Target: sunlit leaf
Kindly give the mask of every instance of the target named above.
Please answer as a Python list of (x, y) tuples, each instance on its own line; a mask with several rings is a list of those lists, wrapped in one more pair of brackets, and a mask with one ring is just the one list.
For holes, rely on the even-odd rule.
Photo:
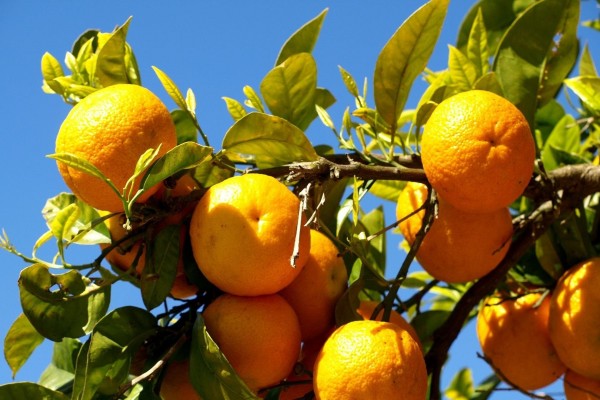
[(191, 169), (205, 161), (212, 153), (212, 147), (203, 146), (195, 142), (184, 142), (171, 149), (151, 166), (146, 173), (139, 186), (145, 190), (159, 183), (165, 179), (185, 169)]
[(422, 72), (425, 67), (438, 39), (448, 6), (448, 0), (431, 0), (410, 16), (393, 35), (384, 47), (378, 57), (375, 68), (374, 83), (374, 97), (377, 110), (386, 122), (392, 127), (396, 127), (396, 121), (404, 108), (411, 87), (416, 77)]
[(263, 104), (260, 98), (252, 87), (248, 85), (247, 85), (243, 87), (243, 92), (246, 96), (248, 100), (244, 103), (248, 106), (262, 113), (266, 112), (265, 111)]
[[(34, 264), (24, 269), (20, 274), (19, 285), (21, 304), (24, 313), (38, 332), (50, 340), (59, 341), (66, 337), (78, 338), (90, 332), (98, 320), (104, 316), (108, 308), (110, 299), (110, 285), (100, 287), (92, 283), (76, 271), (72, 270), (62, 275), (52, 275), (45, 266), (40, 264)], [(62, 321), (58, 325), (56, 321)]]
[(497, 47), (505, 32), (508, 28), (522, 11), (535, 2), (535, 0), (520, 0), (516, 2), (513, 0), (478, 0), (466, 14), (459, 29), (457, 41), (457, 47), (463, 51), (467, 49), (469, 38), (478, 13), (481, 12), (482, 17), (486, 30), (489, 54), (495, 54)]
[(223, 140), (222, 147), (227, 155), (233, 160), (239, 160), (256, 163), (259, 168), (265, 168), (303, 161), (315, 161), (318, 157), (310, 142), (303, 132), (294, 125), (281, 118), (260, 113), (250, 113), (235, 123), (226, 133)]
[(229, 97), (223, 97), (222, 99), (225, 101), (227, 109), (229, 113), (235, 122), (236, 121), (240, 119), (247, 114), (247, 112), (244, 108), (243, 105), (236, 100)]
[(400, 193), (406, 182), (402, 181), (392, 180), (379, 180), (374, 183), (370, 190), (370, 193), (382, 199), (389, 201), (396, 202)]
[(50, 226), (59, 214), (59, 212), (74, 203), (79, 211), (77, 220), (74, 222), (69, 231), (63, 232), (62, 238), (69, 242), (76, 242), (82, 244), (91, 244), (110, 243), (110, 233), (104, 224), (99, 224), (92, 226), (92, 223), (101, 217), (96, 210), (70, 193), (59, 193), (61, 194), (47, 200), (42, 210), (42, 214), (48, 225)]
[(187, 110), (187, 105), (184, 97), (181, 91), (170, 77), (164, 72), (153, 65), (153, 69), (159, 80), (167, 93), (175, 103), (181, 110)]
[(456, 373), (452, 379), (449, 385), (444, 392), (445, 398), (452, 400), (470, 400), (474, 394), (474, 388), (472, 372), (469, 368), (463, 368)]
[(300, 53), (311, 53), (318, 39), (323, 21), (329, 9), (325, 9), (316, 17), (305, 24), (289, 37), (281, 49), (277, 58), (275, 65), (278, 65), (282, 63), (291, 56)]
[(594, 62), (591, 54), (589, 48), (588, 44), (586, 44), (583, 49), (579, 64), (579, 76), (599, 76)]
[(340, 66), (339, 65), (340, 74), (341, 72), (342, 79), (348, 91), (356, 98), (360, 97), (359, 96), (358, 88), (355, 80), (349, 72), (348, 72)]
[[(571, 36), (565, 34), (564, 50), (565, 56), (557, 56), (556, 60), (549, 64), (550, 57), (557, 45), (554, 40), (556, 35), (562, 33), (563, 26), (572, 20), (577, 1), (568, 0), (566, 5), (564, 0), (542, 0), (529, 7), (518, 17), (507, 31), (499, 45), (493, 68), (497, 75), (505, 96), (518, 107), (532, 126), (536, 108), (552, 97), (550, 92), (545, 92), (546, 83), (542, 80), (552, 76), (552, 80), (548, 81), (547, 85), (554, 85), (573, 62), (571, 49), (572, 43), (567, 39)], [(543, 94), (544, 98), (537, 97)], [(527, 36), (527, 40), (522, 39)]]
[(476, 71), (476, 76), (480, 77), (487, 73), (489, 69), (489, 58), (490, 54), (488, 50), (488, 45), (486, 28), (481, 9), (477, 9), (477, 14), (475, 19), (473, 22), (468, 38), (466, 49), (466, 54), (468, 58), (474, 66)]
[(564, 271), (561, 260), (553, 241), (553, 236), (551, 231), (547, 231), (538, 238), (535, 243), (535, 253), (539, 263), (546, 272), (555, 279), (558, 279)]
[(0, 386), (0, 397), (4, 400), (21, 400), (25, 399), (46, 400), (69, 400), (69, 397), (62, 393), (44, 387), (38, 384), (29, 382), (17, 382), (1, 385)]
[(600, 115), (600, 77), (596, 76), (581, 76), (579, 77), (571, 78), (565, 80), (565, 85), (574, 92), (580, 98), (584, 105), (596, 115)]
[(459, 90), (468, 90), (472, 88), (477, 78), (477, 70), (475, 65), (468, 57), (455, 47), (449, 45), (449, 56), (448, 65), (450, 74), (450, 78)]
[(207, 331), (202, 316), (198, 315), (193, 328), (190, 361), (190, 369), (195, 372), (189, 376), (194, 387), (201, 397), (207, 399), (238, 400), (257, 400), (258, 398), (245, 384), (238, 376)]
[(29, 358), (33, 352), (43, 341), (44, 337), (37, 332), (24, 314), (20, 314), (10, 327), (4, 339), (4, 356), (12, 372), (12, 379)]
[(122, 83), (129, 83), (126, 66), (124, 61), (126, 53), (126, 37), (131, 18), (129, 18), (123, 25), (119, 27), (111, 34), (109, 39), (102, 45), (98, 53), (96, 63), (95, 74), (101, 85), (105, 87), (113, 84)]
[(315, 59), (308, 53), (300, 53), (289, 57), (270, 71), (261, 82), (260, 87), (261, 94), (271, 113), (287, 120), (303, 129), (307, 128), (301, 123), (309, 112), (314, 114), (315, 96), (317, 81), (317, 71)]

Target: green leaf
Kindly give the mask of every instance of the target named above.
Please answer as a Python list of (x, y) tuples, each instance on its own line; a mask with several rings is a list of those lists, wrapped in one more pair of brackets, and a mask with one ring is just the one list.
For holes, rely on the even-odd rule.
[(369, 236), (374, 235), (379, 233), (379, 235), (367, 241), (367, 250), (365, 256), (367, 260), (370, 264), (381, 276), (385, 276), (386, 266), (386, 255), (385, 251), (386, 247), (386, 238), (385, 234), (381, 234), (385, 227), (385, 221), (383, 207), (379, 206), (363, 216), (361, 220), (361, 223)]
[[(574, 8), (578, 7), (575, 0), (543, 0), (533, 4), (518, 17), (507, 31), (498, 47), (493, 68), (503, 89), (506, 98), (518, 107), (533, 128), (534, 117), (538, 104), (542, 105), (554, 96), (557, 81), (562, 80), (572, 65), (572, 42), (568, 39), (571, 35), (562, 31), (565, 25), (570, 25), (574, 14)], [(556, 36), (564, 33), (566, 37), (564, 44), (557, 45), (554, 40)], [(557, 52), (557, 56), (551, 56), (553, 51)]]
[(505, 97), (501, 86), (498, 80), (497, 75), (493, 72), (488, 72), (480, 78), (475, 82), (474, 89), (483, 90), (489, 91), (499, 95), (500, 96)]
[(308, 53), (299, 53), (288, 58), (269, 72), (261, 82), (260, 89), (262, 96), (270, 111), (277, 116), (283, 118), (296, 125), (303, 130), (308, 126), (303, 122), (307, 113), (314, 113), (315, 95), (317, 80), (317, 69), (315, 59)]
[(352, 75), (340, 66), (339, 65), (340, 74), (341, 72), (342, 79), (346, 87), (350, 94), (357, 98), (360, 96), (356, 82)]
[(4, 340), (4, 356), (12, 372), (13, 379), (19, 370), (29, 358), (33, 352), (43, 341), (44, 337), (37, 332), (25, 315), (21, 313), (13, 323), (9, 329)]
[(213, 160), (206, 160), (199, 164), (193, 171), (193, 176), (200, 185), (202, 187), (207, 188), (230, 177), (234, 176), (234, 172), (232, 169), (221, 167), (213, 162)]
[(581, 100), (584, 105), (596, 115), (600, 115), (600, 77), (596, 76), (582, 76), (564, 80), (566, 86), (574, 92)]
[(474, 388), (472, 373), (469, 368), (463, 368), (456, 373), (449, 385), (444, 392), (445, 398), (452, 400), (470, 400), (475, 393)]
[(181, 144), (185, 142), (196, 142), (198, 137), (197, 132), (196, 124), (193, 118), (188, 111), (181, 110), (178, 109), (171, 111), (171, 116), (175, 125), (176, 129), (177, 137), (177, 143)]
[(356, 310), (359, 308), (360, 302), (359, 295), (365, 287), (365, 280), (355, 280), (348, 288), (336, 303), (335, 316), (336, 326), (340, 326), (349, 322), (363, 319)]
[(52, 360), (48, 366), (43, 372), (38, 383), (48, 388), (55, 390), (61, 390), (72, 385), (74, 378), (76, 360), (83, 343), (76, 339), (66, 338), (60, 342), (56, 342), (53, 349)]
[(198, 393), (205, 399), (240, 400), (257, 400), (258, 398), (245, 384), (239, 377), (220, 350), (217, 345), (207, 332), (202, 316), (199, 314), (194, 324), (192, 335), (192, 339), (190, 361), (190, 369), (195, 374), (190, 374), (191, 382)]
[(53, 56), (47, 52), (42, 56), (41, 64), (42, 76), (45, 81), (51, 81), (56, 78), (64, 76), (64, 72), (62, 67), (59, 61)]
[(73, 242), (90, 245), (94, 244), (111, 243), (110, 233), (105, 225), (101, 223), (94, 225), (92, 224), (100, 218), (97, 210), (80, 200), (74, 195), (70, 193), (59, 193), (61, 194), (47, 200), (42, 210), (42, 214), (48, 226), (51, 227), (56, 219), (61, 215), (61, 211), (74, 205), (78, 211), (76, 220), (71, 224), (70, 229), (62, 231), (62, 239), (68, 242)]
[(148, 253), (146, 265), (143, 271), (141, 279), (141, 289), (143, 301), (148, 310), (152, 310), (161, 304), (169, 294), (174, 282), (177, 271), (177, 267), (180, 257), (181, 227), (178, 225), (169, 225), (159, 231), (155, 238), (152, 241)]
[(246, 85), (243, 89), (243, 93), (245, 94), (247, 98), (246, 105), (262, 113), (266, 112), (265, 111), (264, 107), (261, 100), (255, 91), (251, 86)]
[(390, 126), (395, 127), (397, 120), (405, 106), (411, 86), (416, 78), (424, 69), (439, 37), (448, 6), (448, 0), (431, 0), (410, 16), (393, 35), (384, 47), (378, 57), (375, 68), (374, 83), (374, 97), (377, 110)]
[(478, 14), (481, 12), (483, 22), (485, 26), (488, 45), (488, 54), (495, 54), (498, 46), (505, 32), (519, 14), (536, 0), (521, 0), (517, 3), (513, 0), (481, 0), (475, 3), (465, 16), (460, 26), (457, 41), (457, 47), (463, 51), (467, 49), (470, 36)]
[(148, 337), (156, 331), (157, 324), (155, 316), (146, 311), (137, 307), (127, 306), (116, 309), (102, 318), (95, 327), (90, 338), (82, 347), (77, 358), (73, 388), (73, 400), (87, 400), (92, 399), (97, 391), (103, 394), (113, 394), (128, 377), (130, 364), (134, 353), (144, 341)]
[(477, 8), (477, 14), (470, 30), (466, 47), (466, 53), (468, 58), (475, 67), (477, 77), (481, 77), (489, 71), (489, 59), (490, 55), (488, 48), (487, 34), (482, 12), (480, 8)]
[(583, 49), (579, 65), (579, 75), (584, 76), (599, 76), (594, 62), (589, 49), (588, 44), (586, 44)]
[(277, 58), (275, 65), (278, 65), (284, 62), (290, 57), (296, 54), (303, 53), (311, 53), (318, 39), (323, 21), (329, 9), (325, 9), (316, 17), (305, 24), (289, 37), (281, 49)]
[(546, 273), (556, 280), (558, 280), (564, 271), (560, 257), (554, 244), (552, 231), (547, 231), (538, 238), (535, 243), (535, 253), (538, 261)]
[(315, 161), (318, 156), (305, 134), (297, 127), (284, 119), (260, 113), (250, 113), (235, 123), (225, 134), (222, 145), (226, 155), (233, 161), (255, 163), (260, 168), (268, 168), (301, 161)]
[(203, 146), (195, 142), (184, 142), (171, 149), (151, 166), (146, 173), (140, 184), (140, 188), (146, 190), (173, 175), (186, 169), (190, 169), (199, 165), (210, 157), (212, 151), (212, 147)]
[[(54, 341), (59, 341), (66, 337), (78, 338), (90, 332), (98, 320), (104, 316), (109, 306), (110, 292), (110, 285), (99, 287), (86, 278), (73, 270), (61, 275), (52, 275), (43, 264), (34, 264), (24, 269), (20, 274), (19, 285), (21, 304), (24, 313), (38, 332), (45, 337)], [(62, 321), (58, 325), (56, 321)]]
[(126, 53), (126, 37), (129, 25), (131, 21), (131, 16), (123, 25), (119, 27), (112, 33), (107, 41), (103, 44), (98, 52), (95, 70), (95, 75), (103, 87), (119, 83), (130, 83), (128, 78), (127, 69), (124, 61)]
[(561, 165), (555, 157), (555, 150), (561, 150), (561, 151), (575, 154), (579, 153), (581, 146), (580, 130), (573, 116), (567, 114), (557, 123), (544, 145), (541, 152), (541, 158), (547, 171), (553, 170)]
[(46, 156), (47, 157), (63, 163), (67, 165), (72, 168), (85, 173), (102, 180), (109, 185), (114, 192), (120, 197), (122, 197), (120, 190), (116, 188), (110, 179), (106, 178), (102, 172), (92, 164), (86, 160), (75, 155), (68, 153), (57, 153)]
[(474, 395), (470, 400), (486, 400), (494, 393), (496, 388), (501, 382), (500, 378), (494, 373), (492, 373), (477, 386), (475, 390), (476, 395)]
[(450, 78), (459, 90), (465, 91), (471, 89), (474, 85), (477, 78), (477, 70), (475, 64), (465, 55), (459, 50), (453, 46), (449, 46), (449, 56), (448, 65), (450, 74)]
[(399, 194), (404, 187), (407, 182), (392, 180), (379, 180), (374, 183), (370, 190), (370, 193), (384, 200), (390, 201), (395, 203), (398, 199)]
[(577, 34), (579, 25), (580, 9), (580, 0), (560, 0), (556, 6), (562, 11), (563, 18), (559, 23), (551, 47), (548, 52), (546, 61), (544, 66), (540, 90), (538, 94), (540, 104), (544, 105), (550, 100), (556, 97), (558, 91), (576, 63), (579, 52), (579, 41)]
[(19, 382), (15, 383), (0, 385), (0, 397), (4, 400), (21, 400), (25, 399), (46, 400), (69, 400), (69, 397), (64, 394), (44, 387), (35, 383), (25, 382)]
[(170, 77), (164, 72), (158, 68), (152, 65), (154, 71), (167, 93), (175, 103), (181, 110), (187, 110), (187, 106), (186, 101), (181, 91)]
[(242, 104), (236, 100), (228, 97), (222, 97), (226, 104), (227, 109), (229, 112), (234, 121), (236, 121), (240, 119), (246, 115), (247, 113)]

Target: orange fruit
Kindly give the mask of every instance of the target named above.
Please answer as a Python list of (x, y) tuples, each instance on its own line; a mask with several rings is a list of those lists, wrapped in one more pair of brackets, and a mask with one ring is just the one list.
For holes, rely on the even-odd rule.
[(600, 398), (600, 380), (595, 380), (582, 376), (571, 370), (567, 370), (563, 382), (566, 400), (596, 400)]
[(513, 384), (524, 390), (534, 390), (547, 386), (562, 376), (566, 369), (565, 365), (561, 361), (550, 339), (548, 328), (548, 320), (550, 309), (550, 296), (542, 297), (541, 293), (530, 293), (516, 298), (505, 298), (491, 297), (480, 307), (477, 317), (476, 326), (478, 338), (484, 354), (499, 373), (500, 377), (506, 379)]
[(472, 212), (491, 212), (508, 206), (521, 195), (531, 179), (536, 155), (535, 144), (528, 122), (518, 108), (504, 98), (491, 92), (479, 90), (474, 90), (460, 93), (446, 99), (435, 108), (425, 126), (421, 144), (421, 154), (424, 171), (432, 187), (447, 201), (462, 210)]
[(166, 371), (161, 384), (160, 391), (160, 395), (163, 400), (201, 400), (200, 396), (191, 384), (189, 375), (190, 373), (189, 360), (183, 361), (171, 361), (166, 367)]
[[(400, 231), (408, 243), (412, 244), (415, 240), (418, 233), (422, 225), (422, 220), (425, 215), (425, 209), (415, 211), (424, 206), (428, 195), (428, 189), (426, 185), (420, 183), (408, 181), (399, 196), (396, 207), (396, 212), (397, 220), (401, 221), (398, 226)], [(408, 216), (415, 212), (414, 216), (408, 217)]]
[(293, 308), (278, 294), (259, 296), (238, 296), (224, 293), (207, 306), (203, 313), (206, 329), (239, 376), (251, 390), (256, 391), (279, 382), (289, 375), (300, 355), (301, 338), (299, 322)]
[[(438, 198), (439, 205), (437, 218), (432, 223), (418, 250), (416, 257), (421, 266), (431, 275), (438, 280), (454, 283), (465, 282), (480, 278), (488, 273), (498, 265), (508, 250), (513, 232), (511, 215), (508, 208), (502, 208), (492, 212), (483, 214), (469, 213), (458, 209), (442, 199)], [(427, 187), (421, 184), (412, 184), (406, 186), (399, 198), (397, 209), (403, 215), (396, 215), (399, 220), (418, 208), (422, 204), (421, 199), (426, 197)], [(421, 227), (424, 212), (419, 212), (400, 224), (400, 229), (410, 245)]]
[[(73, 107), (61, 125), (56, 140), (56, 153), (69, 153), (86, 160), (102, 172), (121, 192), (129, 178), (133, 175), (138, 158), (149, 149), (159, 149), (159, 156), (163, 155), (177, 144), (176, 130), (169, 111), (159, 98), (146, 88), (131, 84), (117, 84), (96, 91), (86, 97)], [(102, 180), (58, 161), (58, 169), (67, 185), (77, 197), (97, 209), (114, 212), (123, 211), (123, 204), (115, 192)], [(146, 201), (159, 187), (155, 186), (147, 191), (139, 199), (140, 203)], [(141, 176), (137, 181), (133, 193), (138, 189)]]
[(553, 293), (550, 310), (550, 336), (559, 356), (568, 368), (579, 374), (589, 378), (600, 380), (600, 289), (600, 258), (591, 258), (568, 269), (559, 280)]
[[(419, 346), (422, 350), (422, 347), (419, 336), (413, 327), (408, 321), (404, 319), (401, 314), (394, 310), (391, 310), (389, 321), (390, 322), (399, 326), (407, 331)], [(380, 302), (368, 300), (362, 300), (356, 312), (360, 315), (366, 320), (370, 319), (379, 303)], [(384, 313), (383, 308), (374, 320), (381, 321)]]
[(295, 310), (300, 323), (303, 340), (307, 340), (322, 334), (335, 324), (334, 315), (336, 303), (346, 289), (348, 277), (346, 267), (337, 247), (327, 236), (317, 230), (310, 230), (310, 250), (308, 259), (302, 270), (292, 283), (279, 292)]
[(313, 382), (316, 398), (321, 400), (380, 399), (422, 400), (426, 398), (427, 388), (427, 374), (423, 355), (418, 345), (412, 338), (408, 331), (393, 323), (368, 320), (350, 322), (340, 327), (328, 338), (316, 359), (314, 369)]
[[(193, 211), (195, 204), (191, 203), (175, 214), (166, 217), (156, 225), (157, 232), (169, 225), (176, 225), (181, 224), (179, 257), (176, 275), (171, 292), (171, 296), (178, 299), (188, 298), (196, 294), (198, 290), (197, 286), (189, 282), (185, 274), (183, 260), (183, 247), (189, 227), (183, 222)], [(143, 242), (143, 238), (132, 242), (127, 240), (121, 245), (115, 248), (106, 255), (106, 260), (119, 269), (126, 271), (132, 266)], [(170, 197), (176, 198), (188, 195), (199, 188), (194, 179), (188, 175), (183, 175), (176, 183), (173, 189), (167, 189), (162, 184), (153, 198), (165, 203)], [(122, 240), (130, 233), (123, 226), (126, 220), (125, 214), (118, 214), (104, 221), (111, 235), (111, 241), (116, 242)], [(136, 267), (136, 273), (139, 277), (145, 268), (146, 260), (146, 251), (142, 248)], [(101, 248), (105, 249), (109, 245), (103, 244)], [(105, 211), (99, 213), (105, 215)]]
[(277, 293), (296, 278), (308, 260), (310, 248), (310, 229), (304, 225), (306, 219), (302, 216), (302, 226), (298, 240), (299, 250), (293, 267), (292, 262), (296, 240), (300, 205), (299, 199), (282, 183), (270, 176), (259, 174), (247, 174), (229, 178), (210, 187), (197, 205), (192, 217), (190, 229), (191, 241), (194, 257), (200, 269), (207, 279), (223, 291), (231, 294), (252, 296)]

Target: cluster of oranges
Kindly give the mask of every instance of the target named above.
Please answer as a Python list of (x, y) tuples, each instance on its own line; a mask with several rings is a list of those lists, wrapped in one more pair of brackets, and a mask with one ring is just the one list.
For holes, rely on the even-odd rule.
[[(508, 251), (513, 231), (511, 216), (508, 207), (520, 196), (532, 177), (535, 157), (535, 144), (527, 121), (521, 112), (509, 101), (493, 93), (479, 90), (474, 90), (454, 95), (440, 103), (434, 110), (426, 124), (421, 145), (421, 152), (423, 167), (428, 180), (437, 195), (437, 213), (415, 256), (423, 269), (438, 280), (453, 283), (463, 283), (477, 279), (485, 275), (498, 265)], [(408, 183), (398, 199), (396, 212), (400, 230), (409, 244), (413, 245), (422, 226), (429, 195), (427, 186), (417, 183)]]
[[(298, 198), (280, 180), (261, 174), (247, 174), (229, 178), (206, 189), (201, 198), (154, 224), (149, 239), (144, 227), (127, 224), (123, 209), (124, 192), (119, 196), (114, 189), (129, 186), (129, 193), (135, 193), (141, 183), (138, 177), (133, 184), (129, 179), (139, 168), (136, 161), (151, 149), (158, 149), (160, 157), (177, 144), (176, 131), (168, 111), (156, 96), (143, 87), (134, 85), (114, 85), (97, 91), (83, 99), (69, 114), (60, 128), (56, 143), (56, 154), (76, 156), (91, 163), (113, 184), (113, 189), (95, 174), (89, 174), (74, 165), (58, 161), (59, 171), (74, 194), (100, 212), (111, 234), (112, 245), (102, 244), (107, 260), (119, 269), (141, 277), (149, 261), (146, 246), (161, 230), (174, 225), (180, 226), (180, 242), (189, 241), (198, 269), (222, 293), (203, 308), (201, 314), (208, 332), (246, 386), (259, 395), (272, 386), (281, 386), (281, 399), (297, 398), (311, 391), (320, 399), (338, 399), (349, 393), (368, 397), (379, 393), (384, 399), (404, 392), (404, 398), (423, 399), (426, 392), (426, 372), (419, 339), (411, 326), (396, 311), (392, 312), (390, 322), (370, 321), (378, 302), (362, 302), (356, 312), (365, 319), (339, 327), (335, 325), (335, 305), (347, 286), (348, 272), (337, 247), (326, 234), (308, 227)], [(161, 395), (164, 399), (199, 398), (189, 379), (191, 372), (189, 361), (177, 359), (168, 364), (161, 383)], [(136, 199), (141, 203), (165, 204), (201, 189), (190, 175), (183, 175), (172, 185), (158, 184)], [(195, 295), (199, 288), (187, 279), (180, 256), (170, 296), (182, 299)]]
[(563, 376), (565, 395), (568, 400), (586, 400), (600, 397), (600, 344), (598, 340), (600, 333), (597, 284), (600, 284), (600, 258), (593, 258), (578, 264), (567, 270), (551, 293), (532, 292), (520, 296), (510, 297), (498, 295), (488, 298), (480, 308), (477, 319), (477, 332), (484, 355), (502, 378), (523, 390), (534, 390), (547, 386)]

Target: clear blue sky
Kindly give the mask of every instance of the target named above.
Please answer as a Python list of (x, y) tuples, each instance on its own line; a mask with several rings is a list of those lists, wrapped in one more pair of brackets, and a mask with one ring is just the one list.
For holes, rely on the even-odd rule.
[[(339, 101), (329, 111), (338, 125), (345, 107), (353, 104), (340, 79), (338, 65), (350, 72), (361, 83), (366, 76), (371, 81), (376, 58), (382, 47), (407, 16), (425, 1), (337, 1), (286, 2), (267, 0), (257, 2), (225, 1), (183, 2), (133, 1), (73, 2), (62, 1), (3, 0), (0, 4), (0, 61), (1, 116), (0, 174), (3, 190), (0, 200), (0, 225), (20, 250), (29, 253), (35, 241), (46, 229), (40, 211), (46, 199), (66, 190), (53, 161), (44, 156), (54, 152), (54, 138), (69, 108), (59, 97), (45, 94), (41, 91), (40, 59), (46, 50), (61, 60), (79, 34), (94, 27), (107, 33), (133, 15), (128, 38), (137, 56), (143, 84), (159, 95), (170, 108), (174, 108), (151, 69), (153, 65), (165, 71), (182, 89), (193, 88), (197, 98), (199, 119), (212, 144), (217, 147), (231, 121), (221, 96), (242, 99), (242, 86), (249, 85), (258, 88), (261, 79), (272, 67), (281, 45), (292, 32), (324, 9), (330, 8), (314, 53), (319, 67), (319, 84), (331, 90)], [(0, 298), (4, 307), (0, 319), (0, 338), (4, 336), (20, 310), (17, 282), (19, 272), (25, 265), (17, 258), (0, 250), (0, 266), (3, 278), (0, 282)], [(463, 365), (471, 365), (476, 379), (483, 379), (489, 372), (487, 366), (475, 357), (479, 348), (471, 325), (461, 336), (452, 349), (451, 361), (445, 374), (445, 382)], [(433, 70), (446, 68), (447, 44), (455, 44), (457, 27), (474, 0), (453, 0), (441, 37), (429, 65)], [(45, 342), (17, 375), (17, 380), (36, 381), (50, 359), (51, 343)], [(126, 303), (141, 304), (139, 297), (124, 284), (115, 291), (111, 309)], [(600, 65), (600, 33), (581, 27), (581, 37), (589, 43), (597, 65)], [(330, 132), (316, 121), (309, 133), (314, 142), (330, 141)], [(390, 266), (401, 263), (400, 254), (396, 250), (399, 237), (389, 236)], [(583, 20), (597, 17), (598, 10), (595, 1), (584, 0), (582, 6)], [(11, 373), (5, 362), (0, 359), (0, 383), (11, 382)], [(425, 85), (419, 80), (409, 101), (409, 107), (414, 106)], [(498, 392), (492, 399), (516, 399), (518, 394)], [(388, 218), (393, 218), (393, 204), (386, 204)], [(559, 386), (550, 390), (554, 394), (562, 390)]]

